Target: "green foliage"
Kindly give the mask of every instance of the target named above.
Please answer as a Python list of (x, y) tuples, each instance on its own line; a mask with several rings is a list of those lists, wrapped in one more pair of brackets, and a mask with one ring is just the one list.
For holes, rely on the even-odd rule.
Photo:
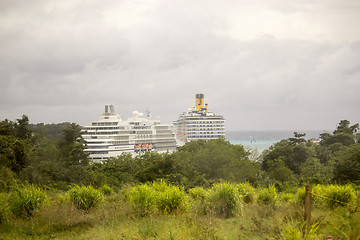
[(100, 190), (104, 195), (108, 195), (112, 194), (114, 190), (113, 189), (113, 188), (106, 184), (104, 185), (100, 188)]
[(323, 203), (326, 207), (328, 207), (332, 209), (338, 206), (343, 206), (349, 204), (354, 204), (356, 200), (356, 192), (354, 188), (350, 185), (318, 185), (313, 189), (314, 195), (315, 193), (314, 200), (317, 202)]
[(248, 183), (246, 182), (247, 183), (243, 183), (237, 184), (237, 188), (239, 192), (240, 196), (241, 196), (243, 201), (248, 204), (250, 203), (254, 203), (256, 199), (256, 191), (254, 187)]
[(332, 160), (335, 162), (334, 179), (339, 182), (343, 183), (356, 182), (360, 182), (360, 143), (359, 143), (352, 145), (332, 156)]
[(284, 202), (296, 202), (296, 195), (293, 193), (285, 192), (283, 192), (279, 194), (279, 198), (278, 196), (279, 201)]
[(187, 209), (187, 200), (186, 195), (184, 190), (176, 186), (171, 185), (162, 180), (149, 184), (141, 184), (134, 187), (130, 190), (129, 195), (129, 200), (134, 210), (141, 215), (145, 215), (153, 212), (157, 212), (165, 214), (183, 210)]
[(226, 182), (220, 183), (214, 185), (209, 191), (206, 197), (206, 201), (207, 207), (210, 211), (210, 212), (216, 216), (227, 218), (235, 216), (241, 212), (242, 204), (241, 195), (240, 197), (239, 191), (236, 185)]
[(0, 224), (7, 221), (8, 220), (9, 210), (10, 210), (9, 207), (8, 203), (7, 194), (3, 193), (0, 193)]
[(155, 191), (157, 200), (156, 201), (157, 207), (159, 211), (166, 214), (168, 213), (172, 213), (178, 210), (185, 210), (187, 207), (186, 200), (186, 196), (184, 190), (176, 186), (175, 186), (168, 184), (164, 181), (157, 181), (159, 182), (154, 182), (152, 186)]
[(1, 191), (8, 192), (12, 189), (16, 188), (17, 186), (17, 180), (15, 175), (13, 171), (6, 167), (0, 166), (0, 187)]
[(44, 190), (41, 189), (41, 188), (30, 185), (30, 186), (19, 188), (15, 190), (12, 194), (10, 205), (12, 211), (15, 215), (20, 216), (25, 216), (29, 217), (33, 214), (34, 210), (38, 209), (41, 205), (44, 205), (47, 201), (47, 196)]
[(318, 234), (319, 224), (317, 223), (314, 224), (308, 227), (307, 228), (306, 223), (300, 223), (302, 224), (297, 223), (292, 220), (290, 222), (286, 223), (281, 226), (280, 239), (287, 240), (309, 240), (322, 239), (320, 235)]
[(183, 155), (177, 159), (181, 160), (185, 157), (189, 160), (185, 163), (190, 165), (188, 169), (194, 171), (191, 175), (186, 174), (188, 178), (196, 178), (196, 176), (203, 175), (206, 180), (214, 180), (212, 181), (224, 180), (236, 182), (240, 182), (244, 181), (255, 182), (259, 171), (258, 165), (250, 160), (249, 159), (249, 152), (245, 150), (243, 146), (239, 145), (233, 145), (223, 139), (216, 139), (208, 141), (194, 141), (186, 144), (180, 148), (178, 153), (174, 155)]
[(129, 200), (131, 204), (133, 209), (141, 215), (146, 215), (156, 210), (156, 198), (155, 193), (151, 186), (145, 183), (146, 184), (142, 184), (135, 186), (130, 190), (129, 195)]
[(103, 200), (103, 196), (100, 190), (94, 189), (91, 185), (87, 186), (82, 186), (74, 185), (68, 192), (70, 199), (76, 208), (80, 210), (84, 210), (87, 211), (95, 207)]
[(189, 194), (191, 198), (197, 200), (195, 199), (200, 199), (205, 198), (207, 191), (202, 187), (196, 187), (189, 189)]
[(36, 124), (29, 124), (29, 129), (36, 134), (40, 135), (47, 138), (48, 139), (54, 141), (60, 141), (63, 137), (63, 130), (70, 127), (71, 123), (67, 122), (63, 122), (65, 123), (49, 124), (40, 123)]
[(276, 188), (274, 185), (271, 185), (267, 188), (259, 189), (258, 192), (258, 198), (257, 200), (259, 204), (271, 205), (275, 206), (278, 200), (278, 196)]
[(22, 169), (26, 167), (28, 163), (28, 158), (27, 153), (29, 148), (29, 144), (28, 141), (19, 139), (13, 136), (4, 136), (0, 135), (0, 165), (9, 168), (16, 173), (20, 173)]

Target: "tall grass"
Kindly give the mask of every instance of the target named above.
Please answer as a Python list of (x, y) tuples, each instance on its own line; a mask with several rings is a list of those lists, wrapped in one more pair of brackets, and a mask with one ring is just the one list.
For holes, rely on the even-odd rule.
[(319, 226), (318, 222), (308, 227), (307, 226), (305, 222), (301, 223), (294, 222), (293, 220), (289, 221), (291, 222), (285, 223), (281, 226), (280, 239), (283, 240), (308, 240), (323, 239), (323, 235), (322, 237), (318, 232)]
[(277, 188), (273, 185), (271, 185), (267, 188), (264, 188), (259, 190), (258, 193), (258, 203), (260, 204), (271, 205), (275, 206), (278, 200), (278, 195), (276, 189)]
[(172, 185), (165, 182), (161, 180), (162, 181), (154, 182), (151, 184), (144, 184), (138, 185), (132, 188), (129, 193), (129, 200), (134, 210), (141, 215), (146, 215), (152, 212), (157, 212), (165, 214), (174, 212), (180, 210), (184, 210), (188, 207), (187, 198), (185, 191), (181, 188)]
[(156, 204), (159, 211), (166, 214), (168, 213), (172, 213), (178, 210), (185, 210), (187, 207), (186, 198), (187, 200), (186, 195), (184, 190), (176, 186), (168, 184), (164, 181), (157, 181), (159, 182), (154, 182), (152, 186), (156, 192)]
[(25, 216), (30, 217), (33, 213), (36, 210), (42, 205), (44, 205), (47, 201), (47, 196), (44, 190), (41, 189), (41, 188), (30, 185), (30, 186), (19, 188), (14, 191), (12, 195), (10, 203), (10, 207), (13, 213), (18, 216)]
[(210, 189), (206, 198), (207, 207), (210, 211), (212, 213), (218, 216), (227, 218), (235, 216), (241, 212), (242, 204), (242, 200), (236, 185), (231, 183), (223, 182), (225, 183), (220, 183), (216, 184)]
[(112, 187), (106, 184), (102, 186), (99, 190), (105, 195), (111, 195), (114, 191)]
[(7, 194), (5, 193), (0, 193), (0, 224), (6, 221), (7, 221), (9, 213), (9, 208), (7, 198)]
[(205, 198), (207, 191), (202, 187), (196, 187), (189, 189), (189, 194), (191, 198), (195, 200)]
[(248, 204), (250, 203), (254, 203), (256, 199), (256, 192), (255, 188), (248, 183), (239, 183), (241, 184), (237, 184), (237, 187), (241, 196), (242, 196), (243, 201)]
[(91, 186), (82, 186), (74, 185), (68, 192), (70, 199), (76, 208), (80, 210), (84, 210), (87, 211), (95, 207), (103, 200), (103, 196), (101, 192), (99, 190), (95, 189)]

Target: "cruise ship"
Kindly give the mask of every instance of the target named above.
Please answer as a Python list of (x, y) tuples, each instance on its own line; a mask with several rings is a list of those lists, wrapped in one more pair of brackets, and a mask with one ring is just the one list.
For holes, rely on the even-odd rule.
[(151, 119), (150, 112), (145, 116), (141, 113), (134, 111), (128, 120), (123, 120), (114, 110), (113, 105), (105, 105), (105, 111), (101, 116), (98, 121), (91, 122), (89, 126), (84, 126), (82, 130), (82, 136), (86, 143), (86, 147), (85, 152), (89, 153), (89, 158), (99, 162), (103, 160), (121, 155), (123, 153), (130, 153), (133, 155), (144, 153), (150, 151), (160, 152), (175, 151), (177, 146), (175, 135), (172, 130), (172, 125), (166, 124), (161, 124), (159, 119)]
[(178, 120), (174, 122), (176, 129), (176, 136), (178, 143), (180, 146), (188, 142), (202, 139), (205, 140), (216, 139), (221, 137), (225, 137), (225, 120), (223, 116), (208, 111), (208, 104), (204, 104), (204, 94), (196, 94), (195, 99), (195, 107), (190, 108), (179, 116)]

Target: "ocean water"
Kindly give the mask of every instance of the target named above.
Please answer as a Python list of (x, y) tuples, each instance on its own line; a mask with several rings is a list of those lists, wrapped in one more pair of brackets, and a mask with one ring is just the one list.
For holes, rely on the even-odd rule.
[[(256, 150), (260, 153), (282, 139), (286, 139), (294, 137), (294, 131), (226, 131), (226, 140), (233, 144), (239, 144), (243, 145), (247, 149), (252, 150)], [(305, 133), (305, 139), (319, 139), (319, 135), (324, 132), (328, 132), (330, 131), (313, 130), (309, 131), (295, 131), (301, 133)]]

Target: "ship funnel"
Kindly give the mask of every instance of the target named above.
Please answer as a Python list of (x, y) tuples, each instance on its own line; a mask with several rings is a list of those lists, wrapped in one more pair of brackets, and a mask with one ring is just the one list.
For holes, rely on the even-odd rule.
[(204, 106), (204, 94), (200, 94), (200, 110), (203, 110)]
[(110, 112), (112, 113), (116, 112), (114, 110), (114, 106), (112, 105), (110, 105)]
[(196, 111), (199, 111), (203, 110), (204, 106), (204, 94), (196, 94)]
[(109, 107), (108, 105), (105, 105), (105, 112), (107, 115)]
[(200, 94), (196, 94), (196, 103), (195, 108), (196, 106), (196, 111), (199, 111), (200, 109)]

